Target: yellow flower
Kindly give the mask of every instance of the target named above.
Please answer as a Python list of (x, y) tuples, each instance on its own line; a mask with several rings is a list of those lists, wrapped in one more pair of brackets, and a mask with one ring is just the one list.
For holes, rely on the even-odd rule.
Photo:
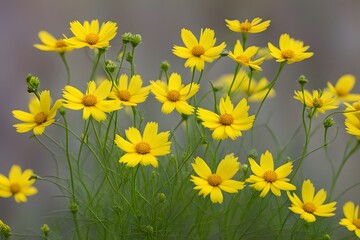
[(333, 96), (333, 95), (326, 91), (324, 92), (320, 92), (316, 90), (313, 90), (313, 94), (311, 96), (311, 93), (306, 90), (304, 90), (304, 94), (300, 91), (295, 91), (295, 94), (294, 99), (296, 99), (303, 103), (305, 98), (305, 105), (310, 108), (314, 110), (316, 115), (318, 111), (319, 112), (324, 114), (325, 112), (326, 111), (338, 108), (338, 105)]
[(326, 217), (330, 217), (335, 215), (334, 211), (336, 210), (336, 202), (332, 202), (327, 204), (323, 204), (326, 199), (326, 192), (323, 188), (315, 194), (315, 189), (313, 185), (310, 180), (304, 180), (302, 187), (302, 200), (294, 193), (292, 196), (288, 191), (287, 194), (289, 199), (292, 203), (292, 206), (288, 208), (295, 213), (300, 215), (300, 219), (301, 218), (308, 222), (313, 222), (316, 220), (316, 216)]
[(109, 46), (109, 41), (115, 37), (117, 29), (117, 24), (113, 22), (109, 21), (101, 25), (99, 30), (99, 23), (97, 19), (91, 21), (91, 23), (85, 20), (83, 25), (78, 21), (70, 22), (70, 29), (74, 36), (74, 37), (63, 39), (66, 43), (75, 48), (79, 48), (88, 47), (92, 49), (95, 48), (105, 48)]
[(360, 239), (360, 227), (359, 210), (359, 206), (358, 204), (355, 208), (355, 204), (353, 202), (349, 201), (350, 202), (345, 203), (343, 207), (343, 212), (345, 216), (339, 223), (340, 225), (344, 226), (350, 231), (354, 231), (354, 232), (359, 239)]
[(113, 87), (111, 92), (108, 97), (112, 99), (118, 99), (122, 105), (127, 106), (137, 106), (137, 104), (144, 102), (147, 98), (150, 91), (150, 86), (144, 87), (142, 87), (142, 83), (143, 83), (141, 78), (140, 75), (133, 75), (131, 78), (130, 82), (128, 82), (128, 75), (124, 74), (120, 76), (119, 81), (119, 85), (114, 84), (114, 87)]
[(278, 60), (275, 61), (279, 62), (283, 62), (285, 61), (289, 64), (296, 62), (302, 61), (313, 56), (313, 52), (307, 52), (305, 51), (309, 49), (309, 46), (304, 46), (303, 42), (292, 38), (287, 34), (282, 34), (280, 37), (279, 41), (279, 45), (280, 49), (275, 47), (274, 45), (269, 42), (268, 45), (269, 48), (272, 56)]
[(242, 135), (241, 131), (248, 130), (252, 127), (255, 116), (248, 116), (249, 107), (245, 98), (240, 101), (235, 108), (234, 108), (229, 96), (225, 98), (221, 98), (219, 106), (220, 115), (218, 114), (202, 108), (198, 108), (197, 113), (198, 117), (204, 122), (202, 124), (209, 129), (213, 130), (212, 137), (216, 140), (222, 140), (229, 137), (233, 140)]
[(345, 124), (347, 133), (348, 133), (351, 135), (353, 135), (360, 139), (360, 101), (353, 103), (353, 105), (347, 104), (349, 103), (343, 103), (348, 107), (346, 107), (344, 115), (345, 117)]
[(119, 160), (120, 163), (126, 163), (126, 166), (134, 167), (138, 165), (139, 163), (144, 166), (150, 165), (150, 164), (154, 167), (158, 167), (158, 162), (156, 157), (165, 155), (170, 153), (170, 148), (171, 142), (168, 141), (169, 131), (158, 133), (158, 124), (154, 122), (150, 122), (146, 124), (144, 131), (143, 136), (141, 136), (140, 132), (137, 128), (131, 127), (125, 131), (125, 135), (129, 141), (116, 134), (115, 142), (117, 146), (125, 152), (126, 152)]
[(220, 55), (226, 46), (224, 42), (217, 46), (215, 46), (216, 40), (214, 31), (208, 28), (201, 30), (199, 42), (196, 38), (191, 31), (183, 28), (181, 31), (181, 37), (184, 43), (185, 47), (181, 47), (176, 45), (174, 45), (173, 49), (173, 53), (178, 57), (187, 59), (185, 63), (185, 67), (195, 68), (199, 71), (202, 71), (204, 68), (205, 62), (211, 62), (220, 57)]
[(288, 182), (291, 180), (286, 177), (292, 172), (292, 168), (293, 166), (291, 161), (281, 166), (274, 170), (274, 163), (272, 155), (269, 151), (267, 151), (261, 155), (260, 162), (259, 166), (254, 159), (250, 158), (249, 157), (250, 167), (253, 173), (246, 181), (253, 184), (249, 185), (258, 191), (261, 191), (260, 197), (265, 197), (270, 190), (273, 194), (277, 196), (281, 196), (281, 190), (296, 190), (296, 187), (292, 184)]
[(30, 100), (29, 107), (30, 112), (27, 112), (19, 110), (13, 110), (12, 113), (15, 118), (25, 123), (14, 124), (13, 126), (15, 127), (17, 132), (22, 133), (29, 132), (27, 131), (33, 130), (34, 135), (40, 135), (44, 132), (45, 128), (55, 122), (54, 118), (58, 109), (62, 106), (62, 100), (57, 100), (51, 109), (52, 100), (49, 91), (45, 90), (40, 93), (40, 100), (35, 97)]
[(332, 83), (328, 82), (327, 85), (330, 92), (335, 95), (336, 99), (343, 101), (349, 101), (347, 102), (355, 101), (359, 101), (360, 99), (360, 94), (351, 94), (350, 92), (353, 88), (355, 84), (356, 81), (355, 76), (348, 74), (340, 77), (337, 82), (335, 86)]
[(23, 172), (22, 171), (21, 167), (17, 165), (13, 165), (10, 170), (8, 179), (5, 175), (0, 174), (0, 197), (7, 198), (13, 196), (16, 202), (27, 202), (27, 196), (33, 195), (37, 193), (37, 189), (31, 185), (35, 182), (35, 178), (30, 180), (30, 178), (33, 174), (32, 170), (28, 169)]
[(108, 80), (104, 80), (97, 89), (94, 81), (88, 82), (88, 87), (85, 94), (73, 87), (69, 85), (65, 86), (63, 93), (64, 100), (64, 107), (74, 110), (79, 110), (83, 109), (83, 118), (84, 120), (88, 119), (91, 115), (95, 120), (99, 121), (103, 121), (107, 118), (105, 113), (111, 112), (117, 110), (121, 108), (119, 100), (108, 100), (106, 99), (110, 93), (112, 86), (112, 82)]
[(259, 65), (264, 61), (265, 57), (260, 58), (256, 60), (252, 60), (253, 57), (257, 52), (259, 48), (254, 46), (249, 47), (244, 51), (242, 46), (239, 40), (235, 43), (234, 49), (234, 53), (230, 51), (229, 52), (228, 56), (236, 62), (244, 66), (247, 66), (255, 70), (262, 71), (262, 69)]
[(262, 19), (257, 17), (250, 22), (249, 22), (247, 18), (244, 22), (240, 22), (239, 20), (231, 20), (225, 19), (227, 26), (230, 30), (235, 32), (252, 33), (257, 33), (262, 32), (266, 30), (270, 24), (271, 21), (269, 20), (262, 22), (261, 23)]
[(152, 88), (152, 92), (155, 96), (157, 100), (163, 103), (162, 110), (163, 113), (167, 114), (171, 113), (175, 108), (178, 113), (182, 114), (191, 115), (194, 111), (194, 107), (188, 104), (187, 100), (194, 96), (199, 90), (199, 84), (189, 84), (185, 86), (182, 83), (180, 74), (174, 73), (169, 77), (169, 83), (167, 85), (159, 80), (155, 82), (156, 81), (150, 81)]
[(199, 157), (196, 157), (195, 161), (192, 165), (193, 169), (199, 177), (191, 175), (191, 181), (196, 185), (193, 189), (200, 190), (198, 195), (202, 195), (205, 197), (210, 194), (210, 198), (213, 203), (223, 203), (223, 196), (222, 191), (232, 193), (236, 193), (244, 188), (244, 182), (230, 179), (233, 178), (240, 168), (240, 164), (237, 159), (233, 154), (227, 154), (223, 160), (221, 160), (217, 168), (216, 173), (212, 173), (210, 169), (204, 160)]
[(59, 53), (63, 53), (68, 51), (72, 51), (73, 49), (72, 47), (65, 43), (64, 39), (58, 39), (54, 38), (51, 34), (45, 31), (40, 31), (38, 35), (40, 40), (41, 40), (42, 44), (34, 44), (34, 47), (40, 50), (45, 51), (55, 51)]

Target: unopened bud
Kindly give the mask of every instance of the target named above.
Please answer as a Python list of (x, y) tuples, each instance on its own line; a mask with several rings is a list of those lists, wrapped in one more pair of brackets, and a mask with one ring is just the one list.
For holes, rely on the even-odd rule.
[(2, 236), (6, 239), (8, 239), (11, 235), (11, 228), (6, 224), (2, 221), (0, 219), (0, 236)]
[(131, 42), (131, 41), (133, 37), (133, 35), (129, 32), (125, 33), (122, 35), (122, 40), (124, 44), (126, 44), (130, 42)]
[(27, 89), (27, 91), (30, 93), (37, 93), (39, 88), (40, 82), (39, 78), (30, 74), (26, 77)]
[(170, 67), (170, 65), (167, 61), (163, 61), (160, 66), (161, 69), (166, 72), (166, 70), (167, 72)]
[(165, 202), (166, 198), (166, 195), (163, 193), (158, 193), (157, 197), (159, 202), (161, 203)]
[(135, 47), (139, 45), (142, 41), (142, 38), (140, 34), (135, 34), (132, 36), (131, 43), (133, 47)]
[(335, 123), (334, 119), (330, 117), (329, 117), (325, 119), (324, 118), (323, 124), (325, 129), (332, 127)]
[(301, 75), (298, 79), (298, 81), (300, 85), (305, 85), (308, 81), (306, 77), (304, 76), (306, 75)]
[(69, 208), (70, 212), (74, 214), (75, 213), (78, 211), (78, 204), (76, 202), (72, 202), (71, 204), (70, 202)]
[(48, 237), (50, 229), (48, 225), (47, 224), (43, 224), (40, 229), (41, 229), (41, 230), (45, 237)]
[(251, 149), (248, 155), (248, 158), (251, 158), (255, 160), (257, 159), (258, 155), (257, 151), (255, 149)]
[(116, 69), (117, 66), (116, 65), (112, 60), (107, 60), (105, 61), (106, 69), (111, 73), (113, 73)]

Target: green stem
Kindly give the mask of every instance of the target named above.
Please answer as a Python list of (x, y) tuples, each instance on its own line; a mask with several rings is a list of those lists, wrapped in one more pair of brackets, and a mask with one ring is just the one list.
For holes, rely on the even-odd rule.
[(131, 60), (131, 78), (133, 76), (135, 71), (134, 66), (134, 57), (135, 47), (132, 47)]
[(250, 90), (252, 77), (253, 73), (253, 69), (251, 67), (250, 69), (249, 80), (247, 92), (247, 100), (250, 96)]
[[(127, 44), (124, 44), (123, 52), (120, 62), (118, 71), (116, 75), (116, 81), (120, 80), (119, 79), (122, 66), (123, 62), (125, 58), (126, 52)], [(118, 82), (117, 83), (118, 85)]]
[(228, 96), (232, 95), (231, 94), (231, 91), (237, 75), (239, 71), (240, 65), (241, 64), (237, 63), (235, 69), (233, 78), (230, 86), (228, 92)]
[(60, 53), (60, 56), (65, 66), (67, 75), (67, 83), (69, 86), (71, 82), (70, 71), (69, 66), (66, 59), (65, 54), (65, 52), (61, 52), (63, 53)]
[(93, 66), (92, 71), (90, 76), (89, 81), (94, 80), (95, 73), (99, 63), (101, 56), (105, 51), (105, 49), (98, 49), (98, 51), (96, 59)]

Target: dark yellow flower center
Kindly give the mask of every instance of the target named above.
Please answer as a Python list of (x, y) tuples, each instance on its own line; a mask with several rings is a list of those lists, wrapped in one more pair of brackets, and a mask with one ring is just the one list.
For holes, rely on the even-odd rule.
[(303, 207), (302, 207), (304, 211), (308, 213), (312, 213), (316, 211), (316, 207), (312, 202), (308, 202), (304, 204)]
[(208, 180), (207, 180), (210, 185), (213, 186), (217, 186), (221, 184), (222, 180), (221, 176), (220, 176), (216, 174), (211, 174), (208, 178)]
[(37, 113), (34, 117), (34, 122), (38, 125), (40, 125), (44, 123), (45, 121), (46, 123), (47, 118), (46, 114), (44, 112), (41, 112)]
[(16, 194), (20, 192), (21, 190), (21, 186), (17, 183), (13, 183), (11, 184), (10, 185), (10, 191), (12, 194)]
[(357, 227), (355, 228), (360, 229), (360, 219), (354, 219), (353, 224)]
[(225, 126), (231, 125), (234, 121), (234, 119), (232, 115), (230, 114), (224, 113), (226, 114), (222, 114), (219, 118), (219, 122), (223, 125), (227, 125)]
[(281, 54), (284, 59), (288, 59), (287, 60), (295, 57), (295, 55), (294, 51), (290, 49), (286, 49), (286, 50), (281, 51)]
[(96, 105), (97, 101), (96, 97), (94, 95), (90, 94), (86, 95), (82, 98), (82, 104), (87, 107), (94, 106)]
[(119, 90), (117, 94), (118, 98), (122, 101), (129, 101), (131, 97), (131, 95), (129, 91), (127, 90)]
[(249, 64), (249, 58), (247, 56), (243, 55), (240, 55), (235, 58), (239, 61), (237, 62), (239, 62), (243, 64)]
[(345, 96), (349, 93), (348, 92), (346, 89), (342, 88), (338, 88), (337, 90), (336, 88), (337, 95), (341, 97), (344, 96)]
[(263, 176), (264, 180), (271, 183), (276, 181), (277, 179), (277, 174), (276, 172), (272, 170), (269, 170), (265, 172)]
[(137, 153), (140, 154), (144, 155), (149, 153), (151, 148), (150, 149), (150, 145), (146, 142), (141, 142), (137, 144), (135, 148)]
[(357, 102), (353, 104), (353, 106), (356, 110), (360, 110), (360, 102)]
[(314, 98), (313, 101), (313, 106), (316, 108), (321, 108), (323, 105), (323, 100), (320, 98)]
[(63, 39), (58, 39), (60, 40), (57, 40), (55, 44), (57, 48), (60, 48), (68, 46), (67, 45), (64, 41)]
[(87, 43), (91, 45), (95, 45), (99, 40), (99, 36), (98, 34), (90, 33), (86, 36), (86, 39), (85, 39)]
[(169, 101), (176, 102), (180, 100), (180, 95), (179, 91), (175, 90), (170, 90), (169, 92), (168, 90), (167, 97), (167, 98)]
[(193, 48), (191, 52), (193, 56), (198, 57), (199, 57), (205, 53), (205, 49), (202, 47), (204, 46), (198, 45), (194, 47)]
[(240, 27), (241, 32), (248, 32), (252, 27), (251, 23), (247, 22), (249, 21), (247, 20), (244, 22), (240, 23), (239, 29)]

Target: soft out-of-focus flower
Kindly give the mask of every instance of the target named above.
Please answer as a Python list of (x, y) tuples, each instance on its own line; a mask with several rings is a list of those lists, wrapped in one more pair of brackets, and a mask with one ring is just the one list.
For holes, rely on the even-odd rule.
[(360, 239), (360, 228), (359, 209), (359, 205), (355, 206), (356, 205), (352, 202), (350, 201), (346, 203), (345, 203), (343, 207), (343, 211), (345, 218), (342, 218), (339, 224), (346, 227), (349, 231), (354, 231), (355, 235)]
[(250, 33), (257, 33), (262, 32), (266, 30), (270, 24), (270, 22), (272, 21), (268, 20), (262, 22), (262, 19), (258, 17), (256, 18), (254, 18), (250, 23), (247, 18), (245, 21), (241, 22), (238, 20), (231, 20), (225, 19), (227, 26), (230, 30), (235, 32)]
[(360, 139), (360, 101), (353, 103), (353, 105), (347, 104), (349, 103), (343, 103), (347, 106), (344, 113), (345, 119), (345, 124), (347, 133), (348, 133), (351, 135), (353, 135)]
[(356, 82), (356, 80), (355, 76), (348, 74), (347, 74), (340, 77), (335, 85), (335, 86), (331, 83), (329, 82), (327, 83), (328, 89), (336, 98), (337, 100), (351, 102), (360, 100), (360, 94), (354, 94), (350, 93), (354, 86)]
[(38, 35), (40, 40), (41, 40), (42, 44), (34, 44), (34, 47), (40, 50), (45, 51), (54, 51), (60, 53), (68, 52), (69, 51), (73, 50), (73, 48), (67, 44), (65, 42), (62, 38), (58, 39), (57, 39), (54, 37), (49, 33), (45, 31), (40, 31)]

